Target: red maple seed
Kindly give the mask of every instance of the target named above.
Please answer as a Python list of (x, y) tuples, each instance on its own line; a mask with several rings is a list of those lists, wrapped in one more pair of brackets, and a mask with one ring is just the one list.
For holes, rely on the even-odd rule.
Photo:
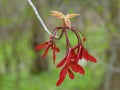
[[(56, 57), (56, 53), (60, 52), (60, 50), (56, 45), (56, 40), (60, 40), (58, 39), (62, 38), (63, 34), (65, 35), (66, 41), (66, 54), (64, 58), (58, 63), (56, 67), (58, 68), (62, 67), (62, 70), (60, 72), (58, 81), (56, 82), (56, 86), (57, 86), (61, 85), (64, 80), (65, 80), (67, 73), (68, 73), (70, 79), (74, 79), (74, 73), (79, 73), (83, 75), (85, 74), (85, 72), (82, 66), (78, 63), (80, 59), (81, 61), (83, 57), (86, 61), (97, 62), (96, 58), (90, 54), (88, 52), (84, 47), (84, 45), (83, 45), (86, 40), (85, 35), (84, 37), (82, 33), (80, 36), (79, 33), (75, 28), (71, 26), (70, 18), (80, 15), (78, 14), (74, 14), (76, 13), (70, 14), (64, 15), (64, 14), (58, 11), (51, 11), (51, 14), (56, 17), (62, 20), (63, 21), (63, 25), (61, 27), (57, 27), (55, 28), (50, 36), (50, 40), (41, 44), (40, 44), (34, 48), (37, 50), (40, 50), (44, 48), (45, 50), (44, 55), (43, 53), (42, 58), (43, 60), (46, 56), (50, 48), (52, 49), (52, 51), (53, 63), (55, 64)], [(72, 31), (75, 35), (76, 36), (78, 41), (76, 45), (73, 47), (70, 42), (67, 31), (69, 30)], [(57, 37), (56, 38), (56, 33), (59, 31), (63, 32)], [(82, 38), (81, 40), (81, 36), (82, 34)]]

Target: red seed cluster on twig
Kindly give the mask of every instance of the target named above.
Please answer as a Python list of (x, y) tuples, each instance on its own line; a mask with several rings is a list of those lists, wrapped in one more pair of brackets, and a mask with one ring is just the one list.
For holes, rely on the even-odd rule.
[[(86, 39), (83, 35), (81, 38), (77, 30), (71, 26), (71, 23), (69, 19), (74, 17), (80, 14), (74, 14), (76, 13), (70, 14), (65, 15), (60, 12), (56, 11), (51, 11), (52, 15), (62, 20), (63, 20), (63, 25), (61, 27), (57, 27), (55, 28), (50, 36), (50, 40), (39, 45), (34, 49), (39, 50), (45, 47), (45, 51), (42, 57), (43, 60), (46, 55), (49, 49), (51, 48), (53, 52), (53, 63), (55, 63), (56, 57), (56, 53), (60, 52), (60, 50), (56, 45), (56, 40), (59, 40), (64, 34), (66, 38), (66, 54), (64, 58), (58, 63), (56, 67), (58, 68), (62, 67), (62, 70), (60, 71), (59, 78), (56, 84), (57, 86), (61, 85), (61, 84), (64, 80), (66, 76), (67, 72), (69, 76), (72, 79), (74, 79), (74, 72), (77, 73), (84, 74), (85, 72), (81, 65), (78, 63), (80, 59), (81, 61), (83, 57), (86, 61), (96, 62), (95, 56), (94, 58), (91, 54), (88, 53), (88, 52), (85, 48), (83, 44), (86, 40)], [(72, 31), (75, 35), (76, 36), (78, 41), (76, 45), (72, 46), (68, 37), (67, 32), (68, 30)], [(59, 37), (56, 38), (56, 34), (59, 30), (60, 31), (62, 32)]]

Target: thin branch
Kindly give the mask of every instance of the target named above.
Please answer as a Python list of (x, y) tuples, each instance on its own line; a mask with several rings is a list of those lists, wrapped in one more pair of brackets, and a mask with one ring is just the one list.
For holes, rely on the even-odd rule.
[(116, 73), (120, 73), (120, 68), (118, 67), (113, 67), (112, 65), (111, 70), (114, 74), (114, 71)]
[(50, 32), (45, 24), (42, 19), (38, 12), (38, 11), (34, 5), (31, 0), (26, 0), (28, 1), (30, 5), (33, 9), (38, 19), (46, 32), (50, 35), (51, 35), (51, 32)]

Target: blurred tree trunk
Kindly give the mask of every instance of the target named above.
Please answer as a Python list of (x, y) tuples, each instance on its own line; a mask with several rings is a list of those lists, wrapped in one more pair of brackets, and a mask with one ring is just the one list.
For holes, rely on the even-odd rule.
[(111, 78), (110, 89), (108, 90), (119, 90), (120, 88), (120, 42), (119, 41), (115, 41), (114, 44), (116, 55), (115, 60), (113, 64), (113, 68)]
[(5, 45), (6, 44), (2, 43), (2, 52), (4, 56), (5, 62), (4, 60), (5, 68), (5, 72), (8, 73), (11, 71), (9, 69), (10, 63), (9, 61), (10, 61), (8, 57), (7, 56), (7, 52), (6, 51), (8, 50), (5, 49)]
[[(20, 65), (22, 61), (20, 59), (20, 54), (18, 49), (19, 47), (18, 46), (19, 42), (18, 44), (19, 40), (19, 36), (16, 34), (15, 33), (14, 37), (13, 41), (14, 39), (13, 46), (13, 55), (15, 56), (16, 66), (15, 73), (16, 73), (15, 86), (15, 90), (20, 90), (20, 78), (21, 74)], [(15, 47), (17, 48), (14, 48)]]
[[(120, 81), (119, 83), (120, 79), (120, 59), (119, 61), (120, 57), (120, 46), (119, 37), (118, 37), (120, 34), (119, 35), (120, 31), (119, 29), (120, 25), (120, 9), (119, 2), (117, 0), (102, 0), (104, 4), (104, 1), (108, 4), (107, 5), (109, 4), (109, 13), (108, 10), (107, 11), (108, 12), (107, 17), (104, 18), (108, 19), (108, 15), (112, 16), (111, 17), (109, 21), (111, 21), (111, 25), (112, 23), (115, 27), (116, 31), (114, 33), (110, 31), (109, 34), (110, 34), (110, 38), (109, 45), (110, 43), (110, 48), (107, 52), (107, 59), (109, 60), (106, 73), (105, 74), (104, 79), (101, 84), (99, 90), (119, 90), (120, 88)], [(105, 10), (107, 9), (105, 8), (102, 9)], [(106, 11), (105, 11), (104, 12), (106, 13)], [(107, 21), (106, 23), (108, 23)]]
[[(9, 33), (7, 30), (7, 29), (6, 25), (5, 28), (3, 22), (4, 22), (6, 21), (2, 19), (6, 18), (4, 17), (9, 15), (8, 14), (6, 10), (4, 8), (6, 7), (6, 4), (2, 5), (2, 1), (0, 4), (0, 12), (3, 12), (3, 13), (0, 14), (0, 37), (1, 41), (0, 39), (1, 44), (1, 48), (0, 48), (2, 52), (3, 58), (4, 56), (4, 62), (3, 60), (4, 65), (4, 69), (1, 71), (4, 73), (9, 73), (10, 71), (10, 67), (9, 69), (10, 65), (10, 60), (8, 56), (6, 45), (7, 39), (8, 41)], [(4, 12), (3, 11), (4, 9)], [(3, 39), (5, 40), (2, 40)]]
[(120, 44), (117, 40), (113, 39), (114, 41), (110, 43), (111, 45), (110, 50), (107, 51), (107, 59), (110, 61), (108, 63), (106, 72), (103, 80), (100, 86), (99, 90), (119, 90), (120, 88), (120, 81), (119, 83), (120, 79), (120, 59), (119, 61), (120, 57), (120, 47), (119, 49)]
[[(45, 42), (45, 35), (44, 30), (41, 25), (39, 21), (36, 17), (37, 16), (35, 16), (32, 21), (33, 21), (33, 27), (32, 25), (33, 29), (33, 37), (32, 42), (33, 40), (32, 44), (33, 42), (33, 49), (35, 49), (35, 46), (36, 46), (42, 42)], [(35, 52), (36, 56), (32, 67), (32, 73), (39, 73), (43, 71), (47, 71), (48, 69), (48, 61), (46, 60), (41, 60), (41, 56), (40, 51), (36, 51), (36, 49)], [(45, 10), (41, 10), (45, 8), (42, 8), (46, 6), (42, 4), (44, 0), (42, 0), (42, 3), (37, 1), (34, 1), (34, 3), (36, 7), (40, 12), (40, 15), (42, 15), (42, 11), (43, 11)]]
[(8, 56), (7, 50), (6, 49), (6, 45), (5, 44), (7, 43), (2, 43), (2, 46), (1, 50), (2, 48), (2, 52), (4, 56), (5, 61), (4, 59), (5, 69), (5, 71), (4, 72), (8, 74), (10, 73), (10, 60)]

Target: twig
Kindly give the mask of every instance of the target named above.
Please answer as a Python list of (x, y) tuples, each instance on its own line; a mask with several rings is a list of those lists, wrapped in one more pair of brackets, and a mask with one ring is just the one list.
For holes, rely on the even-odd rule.
[(50, 35), (51, 35), (51, 33), (48, 29), (44, 22), (43, 21), (36, 8), (32, 2), (31, 0), (26, 0), (28, 1), (30, 5), (33, 9), (38, 19), (42, 25), (45, 31)]
[(111, 71), (116, 73), (120, 73), (120, 68), (118, 67), (113, 67), (112, 65), (111, 70)]

